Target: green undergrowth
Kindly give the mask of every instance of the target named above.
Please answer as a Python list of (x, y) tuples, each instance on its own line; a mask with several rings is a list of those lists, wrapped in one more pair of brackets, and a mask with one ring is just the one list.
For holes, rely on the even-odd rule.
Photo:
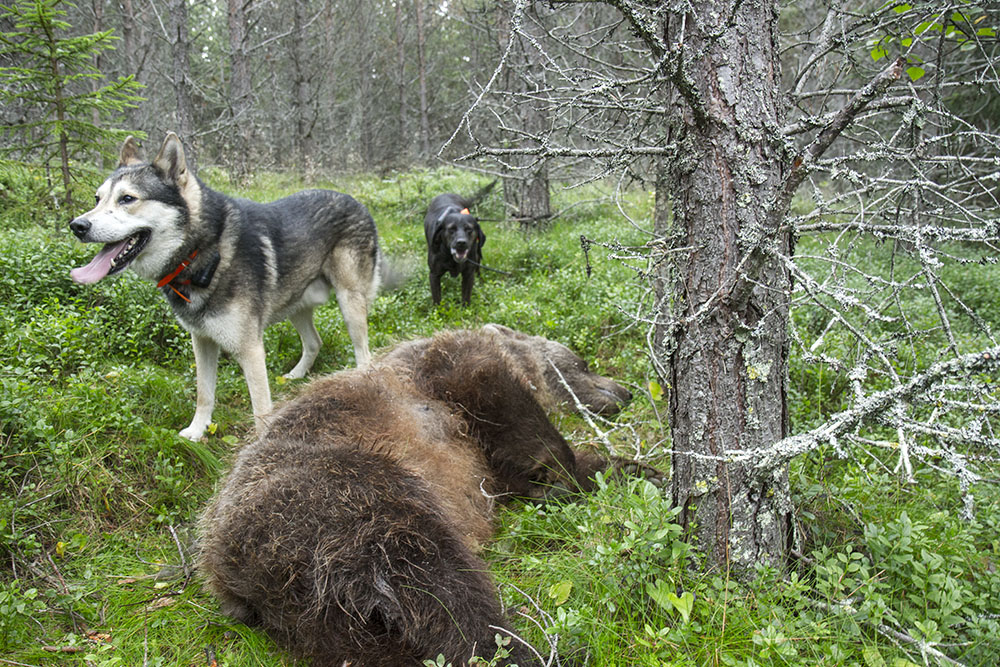
[[(192, 417), (195, 378), (190, 342), (153, 286), (129, 274), (85, 287), (72, 283), (67, 272), (89, 260), (95, 249), (76, 242), (65, 228), (68, 212), (48, 209), (36, 174), (29, 166), (0, 164), (0, 214), (6, 220), (0, 243), (0, 528), (0, 665), (294, 665), (266, 636), (223, 617), (191, 567), (191, 526), (250, 426), (250, 405), (242, 375), (233, 360), (222, 359), (212, 433), (193, 444), (175, 435)], [(603, 480), (594, 495), (545, 505), (514, 505), (502, 511), (498, 538), (486, 551), (516, 631), (540, 648), (556, 640), (560, 653), (596, 665), (844, 665), (905, 667), (922, 663), (920, 648), (900, 642), (887, 631), (904, 632), (971, 666), (1000, 662), (1000, 575), (1000, 494), (987, 479), (975, 483), (976, 519), (960, 519), (960, 490), (923, 467), (912, 485), (893, 474), (891, 456), (845, 461), (836, 451), (819, 450), (795, 461), (791, 468), (797, 526), (797, 560), (784, 572), (762, 570), (749, 582), (704, 566), (675, 523), (668, 492), (642, 480)], [(445, 277), (441, 306), (430, 303), (422, 219), (429, 198), (443, 191), (471, 194), (490, 179), (452, 169), (310, 180), (287, 174), (260, 174), (236, 193), (220, 171), (202, 173), (213, 187), (261, 201), (307, 187), (328, 187), (352, 194), (372, 210), (385, 252), (405, 280), (374, 303), (369, 325), (373, 349), (445, 329), (496, 322), (567, 343), (602, 373), (629, 385), (636, 399), (614, 425), (601, 424), (624, 455), (655, 455), (665, 436), (663, 398), (650, 394), (645, 332), (628, 317), (645, 285), (598, 244), (583, 252), (581, 236), (598, 243), (641, 246), (648, 237), (623, 218), (599, 186), (553, 190), (553, 207), (566, 213), (530, 233), (502, 221), (500, 184), (476, 209), (486, 231), (485, 263), (468, 308), (459, 307), (459, 280)], [(792, 428), (806, 429), (844, 406), (845, 377), (802, 364), (792, 351)], [(283, 381), (301, 350), (292, 325), (282, 322), (266, 332), (269, 376), (277, 400), (292, 397), (303, 383)], [(325, 343), (313, 372), (328, 373), (353, 365), (350, 342), (333, 303), (317, 312), (317, 324)], [(990, 320), (990, 273), (955, 275)], [(600, 439), (580, 417), (556, 416), (555, 423), (577, 446), (594, 446)], [(631, 216), (648, 224), (653, 198), (637, 189), (623, 203)], [(818, 332), (826, 323), (814, 311), (796, 310), (794, 326)], [(81, 184), (78, 201), (89, 201), (98, 175)], [(979, 330), (971, 326), (959, 332), (973, 343)], [(826, 344), (848, 346), (848, 340), (830, 334)], [(933, 349), (906, 352), (932, 358)], [(928, 348), (938, 339), (928, 326)]]

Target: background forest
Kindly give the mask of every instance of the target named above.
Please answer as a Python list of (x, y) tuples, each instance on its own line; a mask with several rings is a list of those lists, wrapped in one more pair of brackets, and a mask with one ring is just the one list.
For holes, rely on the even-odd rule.
[[(311, 186), (348, 192), (371, 209), (387, 252), (409, 276), (401, 287), (379, 297), (369, 318), (373, 349), (439, 330), (493, 321), (568, 344), (602, 373), (629, 385), (636, 399), (615, 422), (560, 414), (555, 423), (575, 445), (606, 448), (671, 470), (669, 489), (642, 482), (607, 482), (594, 497), (555, 505), (510, 507), (488, 555), (516, 628), (553, 665), (572, 652), (589, 665), (992, 665), (1000, 663), (1000, 438), (997, 434), (1000, 204), (1000, 12), (992, 2), (491, 1), (189, 0), (32, 0), (0, 5), (0, 431), (0, 665), (293, 665), (265, 636), (223, 617), (191, 567), (191, 527), (234, 451), (251, 430), (245, 383), (235, 362), (223, 360), (213, 433), (197, 443), (178, 438), (195, 398), (190, 342), (153, 286), (130, 274), (83, 288), (67, 275), (92, 255), (68, 233), (67, 221), (85, 210), (129, 133), (154, 154), (166, 131), (177, 130), (201, 179), (223, 192), (265, 201)], [(457, 282), (446, 282), (442, 306), (431, 306), (421, 220), (431, 197), (442, 192), (472, 193), (496, 177), (500, 182), (478, 211), (488, 235), (484, 271), (469, 308), (458, 307)], [(285, 322), (267, 331), (268, 368), (277, 400), (294, 396), (301, 384), (282, 380), (300, 352), (294, 329)], [(351, 364), (350, 344), (335, 306), (317, 314), (325, 345), (313, 373), (332, 372)]]

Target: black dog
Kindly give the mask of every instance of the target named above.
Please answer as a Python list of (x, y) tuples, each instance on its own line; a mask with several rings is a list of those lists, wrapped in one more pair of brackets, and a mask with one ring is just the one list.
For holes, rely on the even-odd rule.
[(470, 213), (469, 209), (481, 197), (480, 193), (469, 199), (449, 193), (436, 196), (431, 202), (425, 217), (425, 234), (428, 247), (428, 261), (431, 293), (434, 304), (439, 304), (441, 300), (441, 276), (446, 272), (453, 276), (462, 275), (461, 302), (464, 307), (470, 303), (472, 288), (482, 260), (482, 248), (486, 240), (477, 218)]

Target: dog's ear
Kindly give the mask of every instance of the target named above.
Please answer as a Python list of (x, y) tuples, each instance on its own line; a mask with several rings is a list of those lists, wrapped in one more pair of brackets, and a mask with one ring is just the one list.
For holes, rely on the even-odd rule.
[(133, 136), (129, 135), (126, 139), (121, 149), (119, 167), (135, 165), (143, 161), (141, 157), (140, 150)]
[(481, 250), (481, 248), (485, 245), (486, 239), (486, 235), (479, 224), (478, 219), (475, 222), (475, 228), (477, 236), (477, 248)]
[(164, 174), (166, 178), (180, 187), (186, 185), (189, 173), (187, 169), (183, 146), (178, 136), (172, 132), (168, 132), (158, 154), (151, 164)]
[(444, 226), (442, 223), (443, 217), (437, 220), (433, 225), (431, 229), (430, 240), (430, 250), (433, 252), (437, 252), (442, 243), (442, 238), (444, 230)]

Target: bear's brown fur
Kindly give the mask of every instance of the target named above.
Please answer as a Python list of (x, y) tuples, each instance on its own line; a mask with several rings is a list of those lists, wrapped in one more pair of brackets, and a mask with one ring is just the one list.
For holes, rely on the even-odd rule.
[[(609, 415), (631, 397), (625, 388), (588, 370), (585, 363), (565, 346), (493, 324), (478, 330), (456, 331), (398, 345), (365, 370), (348, 370), (320, 379), (275, 414), (266, 433), (242, 448), (200, 524), (200, 565), (209, 587), (230, 617), (261, 626), (295, 654), (311, 657), (314, 665), (362, 667), (412, 666), (442, 654), (457, 667), (476, 655), (493, 656), (495, 628), (505, 623), (491, 578), (477, 551), (493, 532), (494, 502), (514, 497), (542, 497), (552, 490), (587, 487), (592, 473), (609, 465), (598, 456), (575, 454), (548, 419), (545, 410), (571, 398), (563, 380), (589, 409)], [(510, 660), (523, 666), (538, 663), (532, 651), (514, 640)]]

